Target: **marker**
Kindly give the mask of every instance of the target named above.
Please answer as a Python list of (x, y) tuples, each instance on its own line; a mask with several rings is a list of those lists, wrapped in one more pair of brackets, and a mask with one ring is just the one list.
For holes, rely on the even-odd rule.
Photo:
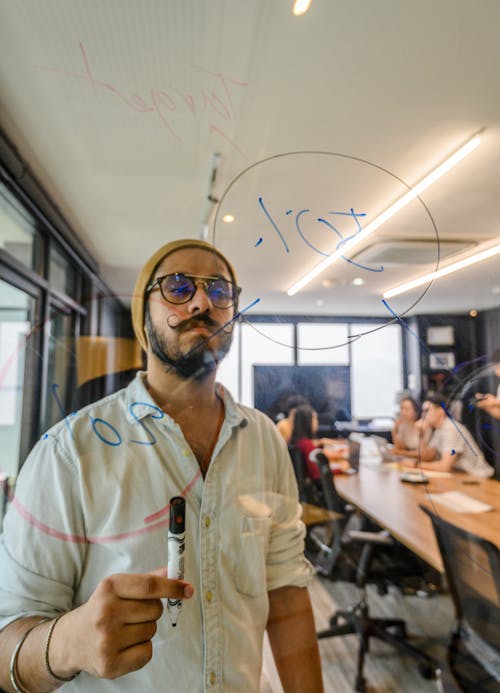
[[(170, 510), (167, 546), (168, 554), (167, 575), (169, 579), (184, 579), (184, 560), (185, 538), (185, 498), (177, 496), (170, 499)], [(167, 599), (167, 613), (171, 623), (175, 628), (182, 605), (182, 599)]]

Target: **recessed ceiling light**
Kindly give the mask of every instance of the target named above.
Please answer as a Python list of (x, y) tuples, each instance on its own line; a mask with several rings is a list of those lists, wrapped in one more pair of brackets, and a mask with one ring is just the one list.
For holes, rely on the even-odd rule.
[(316, 301), (316, 305), (320, 307), (324, 305), (324, 301), (323, 299), (319, 299)]
[(294, 0), (293, 9), (293, 13), (296, 17), (306, 13), (309, 8), (311, 0)]
[(226, 223), (231, 223), (234, 221), (235, 217), (231, 214), (225, 214), (222, 218), (222, 220)]
[(364, 284), (364, 279), (360, 277), (357, 277), (352, 280), (352, 284), (356, 286), (360, 286)]
[(469, 312), (469, 316), (474, 318), (477, 317), (478, 313), (479, 312), (475, 309), (471, 309)]

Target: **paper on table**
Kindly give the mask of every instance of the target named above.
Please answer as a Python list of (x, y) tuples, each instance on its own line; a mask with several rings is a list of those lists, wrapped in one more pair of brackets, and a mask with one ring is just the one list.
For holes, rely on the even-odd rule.
[(417, 464), (417, 468), (411, 467), (406, 467), (397, 462), (387, 462), (384, 467), (389, 468), (396, 469), (400, 471), (419, 471), (423, 474), (429, 478), (451, 478), (455, 475), (450, 472), (439, 471), (437, 470), (421, 469)]
[(489, 511), (494, 509), (493, 507), (487, 504), (458, 491), (452, 491), (436, 494), (427, 494), (429, 499), (442, 505), (451, 511), (462, 513), (479, 513)]

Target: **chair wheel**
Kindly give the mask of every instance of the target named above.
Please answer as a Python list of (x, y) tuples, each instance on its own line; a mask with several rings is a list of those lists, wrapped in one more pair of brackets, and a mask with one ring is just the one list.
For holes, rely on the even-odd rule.
[(419, 674), (425, 679), (432, 679), (436, 678), (436, 670), (434, 666), (430, 664), (419, 663), (418, 668)]
[(406, 639), (407, 637), (407, 633), (406, 626), (403, 622), (403, 624), (395, 628), (395, 633), (398, 637), (402, 639)]
[(355, 690), (358, 692), (362, 693), (366, 693), (366, 679), (363, 677), (358, 677), (356, 680), (355, 686)]

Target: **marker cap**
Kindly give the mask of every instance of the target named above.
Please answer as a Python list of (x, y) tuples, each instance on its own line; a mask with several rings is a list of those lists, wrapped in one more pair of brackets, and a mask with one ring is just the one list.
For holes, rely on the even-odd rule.
[(181, 534), (185, 532), (185, 498), (178, 496), (176, 496), (170, 499), (169, 531), (172, 534)]

